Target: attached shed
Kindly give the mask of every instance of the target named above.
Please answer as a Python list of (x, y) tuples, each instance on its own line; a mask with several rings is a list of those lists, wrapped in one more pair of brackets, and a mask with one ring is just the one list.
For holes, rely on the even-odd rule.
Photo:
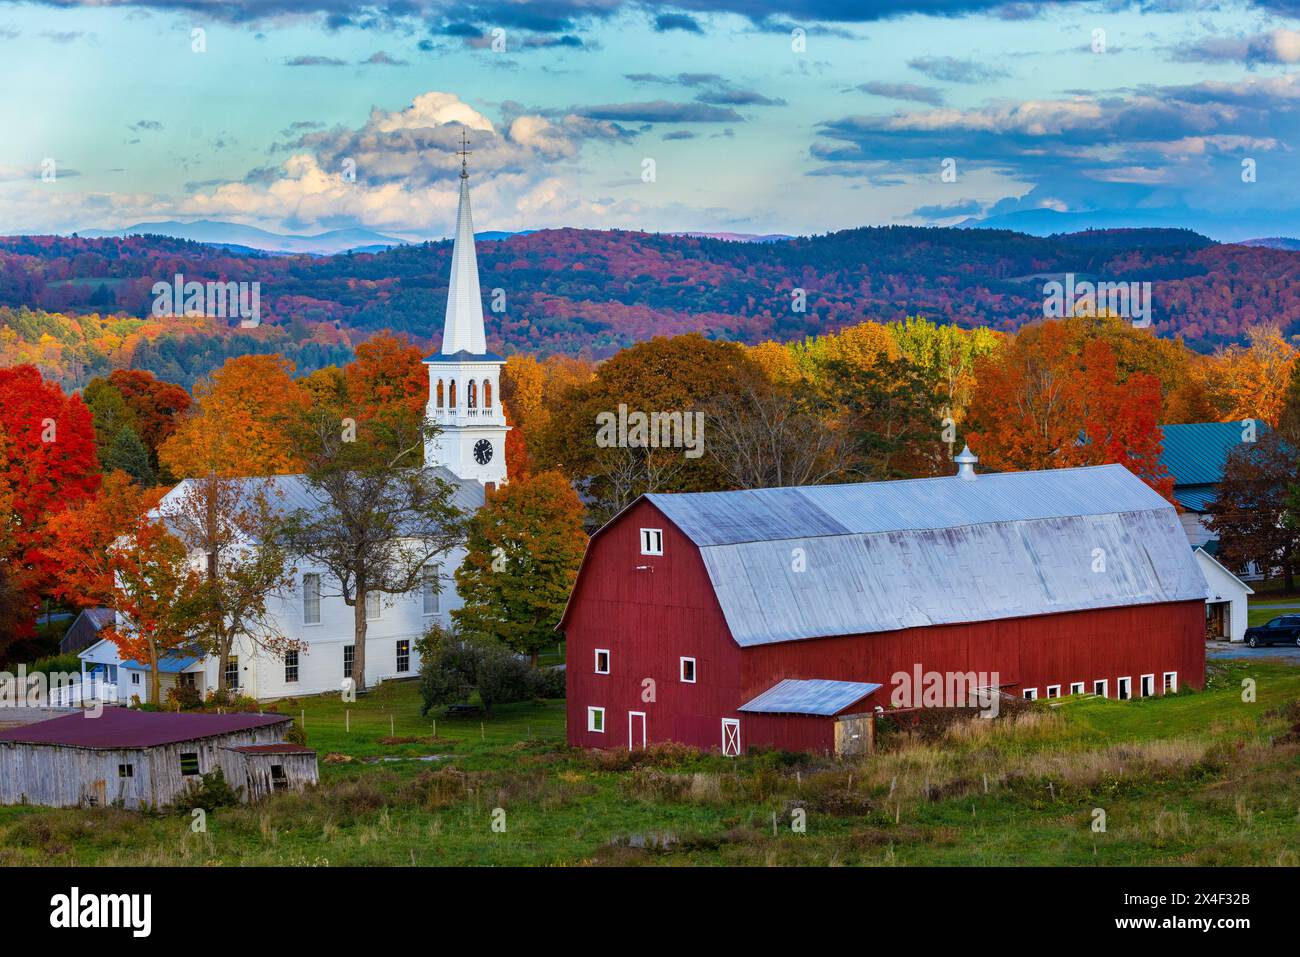
[(1203, 548), (1198, 547), (1193, 551), (1207, 582), (1207, 638), (1238, 642), (1243, 641), (1248, 624), (1249, 598), (1255, 591)]
[[(560, 625), (567, 639), (568, 739), (574, 747), (617, 748), (671, 741), (737, 754), (752, 746), (842, 752), (835, 726), (849, 715), (899, 707), (892, 693), (914, 675), (966, 679), (966, 685), (1041, 699), (1083, 692), (1127, 699), (1204, 684), (1206, 580), (1188, 546), (1173, 505), (1120, 465), (976, 476), (968, 452), (960, 475), (907, 481), (642, 496), (592, 537)], [(854, 685), (852, 702), (815, 693), (842, 685)]]
[[(148, 712), (112, 707), (99, 711), (80, 712), (0, 732), (0, 804), (24, 803), (59, 807), (119, 805), (130, 808), (167, 806), (213, 768), (221, 768), (232, 787), (243, 788), (243, 800), (254, 800), (279, 787), (263, 787), (260, 776), (264, 764), (268, 779), (274, 776), (267, 752), (254, 752), (254, 759), (229, 749), (285, 745), (284, 738), (293, 718), (272, 714), (221, 714)], [(317, 780), (315, 753), (291, 744), (292, 751), (278, 764), (286, 778), (286, 788), (298, 789)]]
[(221, 747), (218, 758), (227, 781), (234, 786), (243, 786), (244, 801), (257, 801), (277, 791), (300, 790), (307, 783), (315, 783), (319, 777), (315, 750), (291, 743), (275, 743)]

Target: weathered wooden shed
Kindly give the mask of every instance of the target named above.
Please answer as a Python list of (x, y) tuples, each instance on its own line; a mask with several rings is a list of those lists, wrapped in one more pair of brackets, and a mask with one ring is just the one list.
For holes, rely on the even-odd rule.
[[(83, 712), (0, 731), (0, 804), (26, 803), (57, 807), (118, 805), (129, 808), (167, 806), (214, 768), (221, 768), (231, 786), (241, 788), (244, 801), (257, 799), (282, 786), (268, 783), (284, 777), (283, 789), (298, 789), (317, 780), (315, 752), (283, 741), (293, 719), (277, 714), (222, 714), (146, 712), (122, 708), (107, 708), (99, 712)], [(233, 749), (292, 748), (272, 762), (273, 751), (254, 751), (251, 756)]]

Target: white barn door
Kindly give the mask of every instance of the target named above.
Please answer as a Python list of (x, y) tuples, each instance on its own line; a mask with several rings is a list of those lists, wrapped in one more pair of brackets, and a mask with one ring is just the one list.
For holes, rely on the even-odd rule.
[(740, 752), (740, 720), (723, 718), (722, 723), (722, 752), (724, 756), (738, 756)]

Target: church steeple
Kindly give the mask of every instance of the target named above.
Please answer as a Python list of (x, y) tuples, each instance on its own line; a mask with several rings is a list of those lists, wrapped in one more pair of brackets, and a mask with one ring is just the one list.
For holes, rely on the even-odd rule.
[(459, 203), (453, 249), (449, 291), (441, 353), (449, 355), (463, 351), (482, 356), (486, 351), (481, 296), (478, 274), (468, 181), (467, 158), (470, 154), (466, 134), (462, 130), (462, 148), (459, 153), (463, 162), (460, 176)]
[(486, 350), (484, 324), (469, 196), (467, 158), (470, 154), (467, 137), (462, 130), (461, 167), (459, 182), (459, 203), (441, 351), (423, 359), (429, 370), (429, 396), (425, 417), (438, 428), (426, 441), (424, 464), (444, 467), (460, 478), (500, 485), (508, 481), (504, 441), (509, 430), (500, 401), (500, 373), (506, 359)]

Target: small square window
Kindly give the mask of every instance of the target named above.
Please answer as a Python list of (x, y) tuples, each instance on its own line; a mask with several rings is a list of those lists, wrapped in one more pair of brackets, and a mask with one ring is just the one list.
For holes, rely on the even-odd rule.
[(133, 765), (129, 763), (119, 765), (119, 778), (133, 778)]
[(187, 752), (180, 755), (180, 760), (181, 772), (183, 776), (193, 776), (200, 774), (199, 765), (199, 756), (197, 752)]
[(1038, 696), (1038, 690), (1035, 688), (1027, 688), (1023, 690), (1023, 697), (1027, 700), (1037, 700)]
[(591, 732), (603, 733), (605, 729), (605, 709), (601, 707), (588, 707), (587, 711), (588, 715), (588, 731)]
[(1070, 685), (1070, 695), (1084, 694), (1085, 690), (1085, 682), (1072, 682)]
[(1047, 688), (1047, 693), (1046, 695), (1048, 699), (1059, 698), (1061, 691), (1061, 686), (1059, 685), (1049, 685)]
[(663, 538), (661, 529), (649, 528), (641, 528), (641, 555), (663, 555)]
[(605, 649), (595, 649), (595, 674), (610, 674), (610, 652)]
[(131, 679), (131, 684), (135, 685), (139, 685), (141, 682), (141, 675), (137, 672), (132, 672)]
[(1165, 672), (1163, 676), (1163, 693), (1177, 693), (1177, 673), (1172, 671), (1170, 672)]
[(680, 680), (685, 683), (696, 683), (696, 659), (689, 657), (680, 657)]

